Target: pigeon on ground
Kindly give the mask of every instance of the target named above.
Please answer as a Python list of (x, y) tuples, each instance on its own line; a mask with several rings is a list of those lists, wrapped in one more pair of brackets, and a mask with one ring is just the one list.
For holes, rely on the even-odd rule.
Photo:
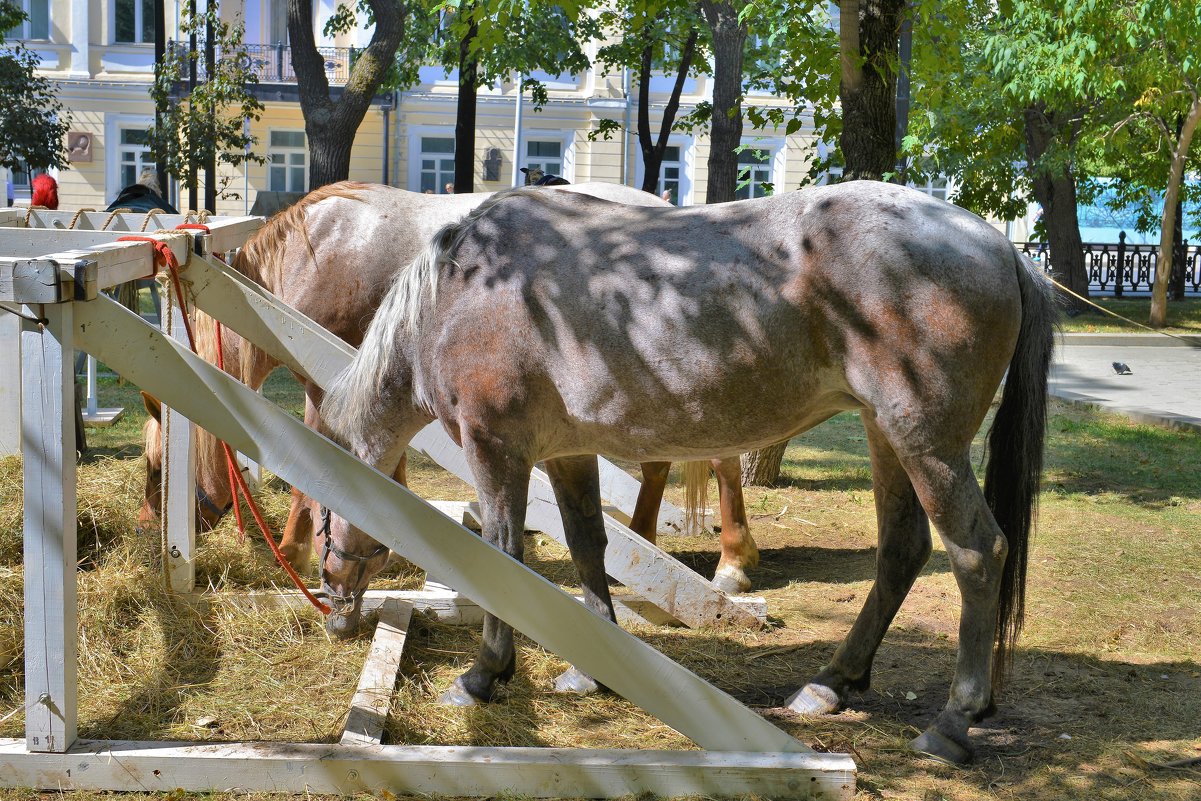
[(1127, 364), (1119, 362), (1113, 362), (1112, 365), (1115, 373), (1119, 375), (1130, 375), (1134, 373)]

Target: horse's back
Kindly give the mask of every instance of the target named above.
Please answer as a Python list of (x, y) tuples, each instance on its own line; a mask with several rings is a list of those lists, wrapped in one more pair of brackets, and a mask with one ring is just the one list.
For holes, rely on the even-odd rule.
[[(622, 421), (627, 435), (609, 453), (679, 458), (720, 452), (722, 443), (756, 447), (812, 425), (844, 408), (885, 406), (894, 397), (953, 397), (975, 414), (1000, 379), (1016, 339), (1021, 307), (1013, 249), (998, 232), (973, 215), (910, 190), (860, 182), (735, 203), (684, 209), (622, 206), (584, 195), (551, 200), (525, 191), (497, 200), (467, 231), (450, 257), (455, 263), (434, 318), (439, 344), (472, 342), (492, 373), (516, 382), (522, 369), (539, 372), (543, 386), (554, 386), (563, 417), (584, 428), (602, 429)], [(674, 442), (649, 442), (665, 416), (682, 436)], [(978, 386), (959, 386), (953, 373), (972, 361)], [(767, 426), (751, 407), (771, 408), (778, 423)]]

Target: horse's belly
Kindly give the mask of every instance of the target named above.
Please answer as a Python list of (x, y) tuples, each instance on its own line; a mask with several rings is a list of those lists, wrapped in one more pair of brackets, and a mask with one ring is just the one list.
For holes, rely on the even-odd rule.
[(640, 342), (632, 358), (621, 360), (593, 358), (566, 370), (566, 380), (557, 381), (575, 436), (568, 439), (594, 443), (594, 449), (616, 457), (639, 460), (692, 458), (730, 454), (771, 444), (858, 404), (849, 396), (841, 372), (818, 363), (798, 347), (778, 346), (759, 352), (745, 346), (722, 349), (697, 348), (694, 343)]

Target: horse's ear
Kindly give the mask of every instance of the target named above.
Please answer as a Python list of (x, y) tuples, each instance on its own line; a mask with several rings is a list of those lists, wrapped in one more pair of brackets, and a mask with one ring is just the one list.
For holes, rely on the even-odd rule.
[(148, 414), (161, 424), (161, 404), (159, 400), (144, 391), (140, 391), (141, 396), (146, 410)]

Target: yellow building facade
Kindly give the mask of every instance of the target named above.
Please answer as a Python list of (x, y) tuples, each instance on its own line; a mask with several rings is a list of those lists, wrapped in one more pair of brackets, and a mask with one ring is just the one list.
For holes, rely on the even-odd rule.
[[(154, 64), (153, 0), (22, 0), (32, 20), (7, 38), (20, 39), (40, 56), (42, 73), (53, 80), (70, 119), (69, 168), (55, 171), (62, 209), (103, 208), (151, 162), (144, 135), (155, 112), (149, 94)], [(641, 185), (643, 169), (635, 135), (629, 132), (591, 142), (588, 135), (606, 118), (628, 123), (636, 118), (639, 91), (649, 92), (652, 124), (657, 126), (671, 85), (670, 77), (656, 77), (641, 88), (628, 75), (591, 70), (579, 75), (534, 75), (548, 86), (550, 101), (537, 112), (527, 96), (519, 101), (517, 76), (481, 90), (478, 99), (475, 190), (498, 190), (514, 184), (517, 167), (538, 166), (574, 182), (600, 181)], [(260, 191), (296, 192), (308, 188), (308, 159), (303, 122), (286, 42), (286, 0), (224, 0), (221, 15), (244, 22), (246, 51), (261, 79), (256, 91), (267, 107), (261, 119), (248, 124), (258, 141), (254, 150), (269, 161), (243, 169), (219, 168), (225, 193), (216, 212), (239, 215), (252, 209)], [(457, 94), (456, 76), (438, 67), (425, 67), (418, 87), (377, 98), (359, 127), (352, 152), (350, 179), (441, 192), (453, 178), (454, 125)], [(748, 131), (743, 142), (756, 148), (745, 152), (747, 184), (740, 192), (746, 195), (797, 188), (808, 169), (814, 148), (811, 134), (802, 131), (789, 137), (772, 131)], [(709, 141), (705, 135), (673, 134), (660, 178), (660, 191), (671, 190), (674, 202), (684, 205), (704, 202)], [(361, 29), (331, 39), (320, 33), (337, 0), (314, 0), (314, 26), (335, 90), (345, 79), (351, 48), (366, 46), (371, 31)], [(680, 115), (711, 96), (711, 82), (705, 76), (687, 80)], [(166, 2), (167, 39), (180, 41), (179, 17), (184, 3)], [(16, 203), (28, 202), (27, 174), (16, 176)], [(747, 104), (779, 104), (775, 98), (750, 94)]]

